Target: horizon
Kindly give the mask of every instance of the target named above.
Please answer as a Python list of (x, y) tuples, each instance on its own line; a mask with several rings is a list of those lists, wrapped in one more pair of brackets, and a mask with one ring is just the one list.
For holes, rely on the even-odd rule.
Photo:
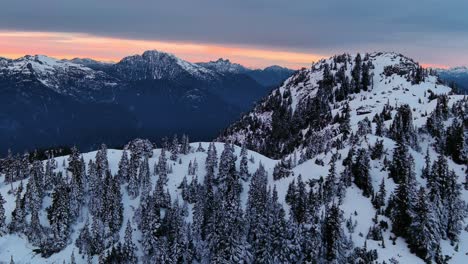
[[(192, 44), (173, 42), (152, 41), (140, 40), (118, 40), (110, 38), (105, 38), (83, 34), (32, 32), (9, 32), (0, 30), (0, 40), (12, 37), (20, 37), (20, 39), (50, 36), (59, 43), (74, 44), (83, 43), (87, 41), (93, 40), (104, 45), (110, 42), (120, 41), (124, 44), (135, 44), (134, 46), (126, 49), (121, 49), (109, 54), (118, 54), (121, 56), (105, 56), (93, 55), (93, 50), (89, 54), (82, 52), (77, 52), (68, 54), (40, 48), (27, 49), (22, 53), (16, 51), (7, 53), (0, 52), (0, 57), (11, 59), (18, 59), (29, 55), (33, 56), (38, 55), (42, 55), (59, 60), (84, 59), (90, 59), (105, 63), (117, 63), (127, 56), (141, 55), (146, 51), (154, 50), (160, 52), (171, 54), (184, 60), (194, 63), (214, 62), (220, 59), (228, 60), (234, 64), (239, 64), (249, 69), (264, 69), (271, 66), (278, 66), (295, 70), (309, 67), (316, 62), (342, 53), (322, 55), (274, 50), (264, 50), (251, 48), (233, 47), (222, 47), (217, 45), (196, 43)], [(426, 63), (414, 58), (423, 68), (446, 69), (451, 69), (459, 67), (467, 67), (468, 64), (448, 65), (433, 63)], [(219, 49), (215, 52), (210, 54), (206, 53), (202, 55), (193, 53), (196, 51), (208, 50), (214, 47)], [(351, 54), (362, 53), (362, 54), (376, 52), (396, 52), (411, 57), (404, 53), (395, 51), (386, 51), (382, 50), (378, 51), (354, 52), (356, 53), (342, 52)], [(57, 39), (67, 37), (75, 40), (67, 41)], [(6, 41), (0, 41), (0, 49), (3, 43), (13, 43)], [(152, 44), (161, 48), (153, 48), (149, 47)], [(137, 44), (149, 45), (147, 48)], [(285, 58), (291, 59), (285, 62)], [(123, 53), (128, 50), (127, 54)]]

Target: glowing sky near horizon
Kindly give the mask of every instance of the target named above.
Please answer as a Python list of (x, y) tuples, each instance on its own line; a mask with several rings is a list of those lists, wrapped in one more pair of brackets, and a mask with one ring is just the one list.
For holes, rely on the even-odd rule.
[(152, 49), (172, 53), (181, 58), (193, 62), (200, 62), (224, 58), (243, 65), (254, 68), (261, 68), (272, 65), (279, 65), (295, 69), (309, 66), (313, 62), (325, 57), (324, 55), (284, 51), (258, 47), (236, 46), (183, 42), (127, 39), (111, 37), (103, 37), (80, 33), (43, 32), (0, 31), (0, 56), (10, 58), (17, 58), (26, 55), (44, 54), (52, 57), (69, 59), (77, 57), (84, 58), (92, 58), (98, 60), (115, 62), (126, 56), (140, 54), (144, 51)]

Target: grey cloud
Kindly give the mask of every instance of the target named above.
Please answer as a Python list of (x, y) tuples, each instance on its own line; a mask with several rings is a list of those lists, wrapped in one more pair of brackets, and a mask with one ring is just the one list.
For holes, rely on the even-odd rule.
[(330, 53), (334, 51), (352, 51), (364, 48), (393, 49), (411, 48), (418, 40), (431, 36), (433, 45), (440, 49), (449, 48), (447, 36), (455, 37), (459, 41), (464, 42), (468, 37), (468, 1), (462, 0), (443, 1), (439, 0), (392, 1), (362, 0), (347, 1), (283, 0), (177, 0), (167, 1), (145, 0), (128, 1), (120, 0), (88, 0), (74, 1), (52, 0), (18, 0), (2, 2), (0, 12), (0, 29), (77, 32), (108, 36), (142, 39), (189, 41), (209, 43), (254, 45), (308, 52)]

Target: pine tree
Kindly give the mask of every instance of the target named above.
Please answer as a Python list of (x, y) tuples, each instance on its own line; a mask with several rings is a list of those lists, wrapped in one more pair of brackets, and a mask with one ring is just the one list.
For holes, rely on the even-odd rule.
[(418, 193), (414, 208), (414, 216), (412, 220), (408, 242), (415, 253), (425, 261), (430, 262), (435, 256), (436, 248), (440, 241), (440, 237), (437, 231), (435, 216), (433, 214), (433, 209), (428, 201), (425, 190), (422, 186)]
[(412, 164), (409, 163), (410, 157), (409, 151), (407, 146), (402, 140), (398, 140), (395, 148), (393, 154), (393, 158), (390, 166), (390, 170), (389, 177), (391, 178), (398, 184), (406, 181), (406, 178), (410, 172), (411, 168), (410, 167)]
[(26, 226), (26, 215), (25, 200), (26, 199), (22, 198), (23, 185), (21, 181), (18, 187), (17, 186), (15, 204), (16, 204), (15, 208), (12, 213), (12, 218), (9, 227), (10, 232), (17, 232), (19, 233), (24, 231)]
[(378, 136), (382, 137), (383, 136), (386, 134), (386, 128), (383, 120), (380, 115), (376, 114), (374, 118), (374, 122), (376, 123), (375, 135)]
[(377, 210), (384, 206), (385, 206), (386, 196), (385, 181), (383, 177), (380, 185), (379, 186), (379, 190), (372, 201), (374, 206)]
[(468, 149), (465, 136), (465, 130), (462, 121), (455, 117), (452, 123), (447, 129), (447, 133), (445, 146), (447, 155), (450, 155), (455, 162), (461, 164), (465, 163), (468, 159)]
[(371, 81), (369, 71), (370, 65), (366, 63), (363, 63), (362, 66), (361, 87), (361, 89), (365, 91), (367, 91), (369, 86), (371, 83)]
[(182, 135), (182, 139), (181, 140), (182, 142), (180, 150), (181, 154), (183, 154), (185, 155), (189, 153), (190, 152), (190, 148), (189, 137), (185, 135)]
[(6, 221), (5, 210), (4, 205), (6, 202), (1, 194), (0, 195), (0, 237), (6, 234), (7, 230)]
[(455, 172), (453, 170), (449, 172), (446, 187), (447, 185), (447, 194), (445, 206), (448, 213), (448, 218), (447, 229), (446, 233), (448, 238), (453, 241), (458, 241), (458, 237), (463, 227), (462, 226), (465, 218), (467, 214), (466, 207), (466, 203), (461, 197), (461, 187), (457, 180), (458, 178)]
[[(140, 188), (140, 183), (138, 172), (138, 167), (136, 167), (141, 162), (137, 162), (136, 161), (129, 163), (134, 165), (130, 166), (129, 177), (129, 181), (127, 187), (127, 192), (131, 199), (135, 199), (139, 194)], [(134, 160), (133, 157), (133, 152), (132, 155), (132, 160)]]
[(39, 219), (39, 215), (37, 210), (33, 210), (31, 213), (31, 220), (26, 232), (29, 242), (34, 245), (41, 245), (43, 241), (44, 237), (44, 231)]
[(60, 250), (66, 246), (69, 237), (70, 231), (71, 218), (70, 205), (70, 192), (69, 188), (65, 182), (61, 181), (54, 190), (52, 194), (52, 204), (47, 210), (47, 215), (51, 227), (52, 235), (54, 239), (53, 244), (49, 246), (54, 250)]
[(248, 165), (247, 150), (245, 144), (243, 144), (241, 149), (240, 156), (241, 160), (240, 161), (240, 168), (239, 172), (241, 179), (243, 179), (245, 181), (249, 178)]
[(425, 179), (429, 179), (431, 174), (431, 161), (429, 151), (429, 147), (426, 151), (425, 160), (425, 165), (422, 170), (421, 177), (421, 178)]
[(236, 177), (237, 175), (235, 166), (235, 162), (237, 158), (234, 153), (234, 151), (233, 146), (228, 143), (224, 143), (224, 149), (221, 155), (219, 163), (219, 171), (218, 176), (215, 181), (219, 184), (221, 184), (223, 188), (238, 187), (236, 186), (229, 186), (227, 182), (229, 178), (233, 176)]
[(135, 253), (136, 247), (136, 246), (133, 242), (132, 227), (130, 222), (128, 219), (127, 224), (125, 231), (125, 234), (123, 248), (124, 259), (127, 263), (131, 264), (135, 264), (139, 261)]
[(122, 155), (118, 165), (118, 177), (120, 182), (123, 183), (127, 183), (129, 180), (129, 165), (128, 154), (126, 149), (124, 149), (122, 153)]
[(351, 72), (353, 82), (355, 87), (354, 86), (355, 91), (354, 89), (355, 94), (360, 92), (361, 84), (361, 76), (362, 62), (361, 55), (358, 53), (355, 58), (354, 65), (354, 66)]
[(168, 179), (167, 178), (168, 171), (167, 170), (167, 161), (165, 152), (166, 152), (164, 148), (160, 150), (162, 151), (161, 152), (157, 165), (157, 174), (159, 175), (159, 179), (163, 184), (167, 183)]
[(149, 165), (147, 156), (145, 157), (141, 163), (140, 165), (139, 174), (138, 178), (140, 179), (141, 192), (140, 196), (140, 200), (144, 203), (146, 202), (150, 194), (152, 189), (152, 185), (150, 177)]
[(414, 162), (412, 156), (408, 155), (406, 160), (401, 170), (405, 173), (401, 178), (401, 181), (398, 185), (394, 197), (392, 201), (391, 211), (391, 217), (393, 224), (393, 231), (396, 235), (401, 237), (408, 238), (409, 233), (408, 230), (412, 223), (412, 219), (414, 212), (414, 202), (416, 199), (416, 182), (414, 172)]
[(408, 144), (413, 147), (417, 147), (416, 132), (413, 123), (412, 111), (410, 105), (404, 104), (399, 107), (395, 116), (389, 132), (392, 139), (403, 144)]
[(366, 149), (362, 148), (357, 151), (356, 159), (352, 166), (352, 172), (354, 176), (354, 182), (363, 192), (363, 196), (369, 197), (374, 193), (370, 175), (369, 168), (370, 170), (370, 164), (369, 166), (370, 161), (368, 153)]
[(343, 230), (341, 226), (344, 221), (340, 208), (334, 203), (328, 210), (325, 219), (324, 224), (323, 237), (324, 255), (325, 259), (329, 262), (344, 263), (347, 247), (347, 243), (345, 235)]
[(179, 144), (177, 136), (178, 135), (174, 135), (170, 150), (171, 154), (170, 159), (174, 161), (176, 161), (179, 153)]
[(214, 143), (210, 143), (208, 149), (207, 156), (205, 164), (207, 172), (208, 173), (209, 173), (212, 175), (214, 175), (214, 170), (217, 166), (218, 160), (216, 147), (215, 147)]
[(339, 125), (340, 131), (343, 135), (343, 139), (346, 140), (351, 132), (350, 118), (350, 114), (351, 110), (349, 104), (346, 102), (342, 110), (342, 116), (340, 120), (340, 127)]
[(196, 150), (196, 152), (205, 152), (205, 150), (202, 146), (201, 142), (199, 142), (199, 144)]
[(89, 231), (89, 223), (87, 219), (85, 224), (81, 230), (79, 236), (76, 241), (75, 244), (78, 248), (79, 249), (79, 253), (85, 255), (91, 255), (91, 242), (92, 244), (91, 238), (92, 240), (91, 235)]
[(246, 214), (246, 219), (248, 224), (247, 233), (247, 240), (252, 247), (252, 253), (254, 260), (259, 263), (269, 263), (273, 260), (270, 254), (272, 245), (270, 230), (267, 228), (270, 224), (270, 215), (268, 210), (271, 203), (270, 199), (270, 195), (267, 191), (267, 173), (261, 163), (259, 167), (252, 177), (249, 190)]
[(323, 198), (325, 203), (327, 203), (331, 202), (334, 197), (337, 193), (336, 172), (336, 158), (332, 158), (330, 165), (328, 176), (326, 177), (323, 189)]

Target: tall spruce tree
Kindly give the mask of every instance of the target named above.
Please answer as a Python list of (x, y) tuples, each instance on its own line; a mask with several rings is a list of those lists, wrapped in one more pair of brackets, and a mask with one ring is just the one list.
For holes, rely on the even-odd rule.
[(6, 202), (1, 194), (0, 195), (0, 237), (6, 234), (7, 230), (6, 221), (5, 210), (4, 205)]
[(391, 210), (391, 218), (393, 223), (393, 227), (392, 231), (397, 235), (405, 238), (409, 238), (409, 227), (411, 226), (414, 213), (414, 202), (416, 199), (416, 181), (414, 171), (414, 161), (411, 155), (408, 155), (407, 158), (402, 165), (401, 171), (406, 174), (402, 174), (401, 179), (396, 189), (395, 194), (392, 201)]
[(128, 153), (126, 149), (124, 149), (122, 153), (122, 155), (118, 165), (118, 177), (120, 182), (123, 183), (127, 183), (129, 180), (129, 164)]
[(363, 196), (369, 197), (374, 193), (370, 175), (370, 160), (369, 155), (366, 149), (362, 148), (357, 151), (355, 160), (352, 166), (352, 171), (354, 178), (354, 182), (363, 192)]
[(72, 219), (70, 209), (70, 189), (62, 179), (55, 188), (52, 194), (52, 204), (47, 210), (47, 215), (51, 228), (53, 239), (53, 243), (49, 246), (51, 251), (59, 250), (63, 249), (66, 245), (69, 237), (71, 226), (71, 221)]
[(437, 246), (440, 242), (440, 236), (437, 230), (436, 220), (432, 206), (427, 197), (425, 189), (422, 186), (419, 190), (414, 207), (414, 216), (410, 228), (408, 242), (414, 253), (427, 262), (430, 262), (434, 259)]

